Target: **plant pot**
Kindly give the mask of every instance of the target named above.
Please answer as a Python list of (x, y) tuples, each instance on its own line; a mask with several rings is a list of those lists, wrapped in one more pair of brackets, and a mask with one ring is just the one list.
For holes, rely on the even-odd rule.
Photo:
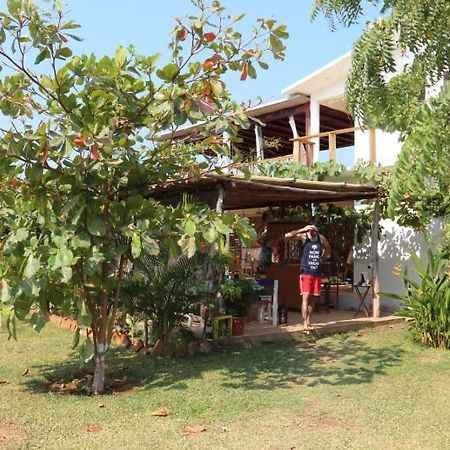
[(235, 336), (240, 336), (244, 334), (244, 330), (247, 319), (246, 317), (233, 317), (233, 322), (232, 335)]

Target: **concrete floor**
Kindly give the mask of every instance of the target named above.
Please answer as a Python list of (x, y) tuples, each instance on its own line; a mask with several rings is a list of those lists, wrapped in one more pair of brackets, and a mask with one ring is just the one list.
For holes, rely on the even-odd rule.
[[(288, 324), (275, 327), (268, 321), (261, 323), (257, 321), (250, 321), (246, 324), (243, 336), (235, 336), (228, 338), (223, 338), (212, 341), (213, 345), (218, 347), (235, 344), (266, 342), (289, 339), (295, 339), (304, 334), (323, 335), (350, 331), (398, 322), (404, 321), (404, 319), (398, 316), (386, 315), (379, 318), (366, 317), (362, 311), (355, 316), (355, 311), (348, 310), (332, 309), (328, 312), (321, 308), (312, 315), (312, 324), (313, 330), (306, 332), (303, 329), (302, 320), (300, 312), (294, 311), (288, 311)], [(202, 330), (199, 324), (194, 324), (191, 330), (200, 336)]]

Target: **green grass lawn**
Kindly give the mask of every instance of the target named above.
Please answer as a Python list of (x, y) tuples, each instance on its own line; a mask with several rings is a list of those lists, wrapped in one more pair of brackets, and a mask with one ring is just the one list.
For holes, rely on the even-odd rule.
[[(68, 382), (73, 376), (78, 366), (70, 351), (71, 333), (49, 324), (39, 335), (26, 326), (19, 327), (19, 341), (8, 341), (5, 332), (0, 333), (0, 448), (88, 449), (177, 449), (181, 448), (250, 449), (322, 449), (373, 448), (377, 449), (450, 448), (450, 355), (448, 351), (428, 349), (412, 342), (404, 324), (321, 338), (310, 342), (285, 342), (180, 359), (157, 359), (151, 356), (140, 356), (126, 350), (115, 349), (109, 356), (109, 377), (139, 382), (141, 387), (126, 393), (93, 397), (46, 392), (45, 381)], [(186, 426), (204, 425), (207, 430), (196, 435), (186, 435)], [(169, 408), (170, 416), (156, 418), (150, 414), (161, 406)], [(100, 426), (100, 432), (87, 432), (89, 425)]]

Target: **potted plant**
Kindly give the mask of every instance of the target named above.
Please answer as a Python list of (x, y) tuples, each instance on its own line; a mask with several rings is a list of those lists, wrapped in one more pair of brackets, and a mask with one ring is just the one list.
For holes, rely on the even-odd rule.
[(251, 304), (256, 298), (257, 282), (251, 278), (239, 278), (241, 279), (228, 280), (220, 286), (220, 293), (223, 299), (225, 308), (227, 314), (233, 315), (233, 335), (236, 336), (244, 334), (243, 333), (249, 309)]

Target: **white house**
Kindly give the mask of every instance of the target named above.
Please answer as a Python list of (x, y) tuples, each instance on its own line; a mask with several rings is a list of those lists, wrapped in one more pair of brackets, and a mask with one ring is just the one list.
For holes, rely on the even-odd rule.
[[(351, 68), (351, 54), (348, 53), (283, 89), (284, 99), (278, 101), (262, 104), (246, 111), (253, 125), (250, 129), (242, 130), (239, 134), (241, 142), (234, 144), (242, 153), (253, 157), (248, 159), (270, 160), (290, 159), (308, 165), (317, 161), (336, 160), (350, 166), (359, 161), (371, 161), (382, 166), (393, 166), (401, 148), (398, 133), (386, 133), (380, 130), (362, 130), (347, 111), (345, 101), (345, 84)], [(426, 245), (422, 236), (411, 229), (400, 226), (389, 220), (380, 222), (384, 231), (378, 243), (379, 266), (378, 271), (380, 292), (403, 293), (403, 283), (393, 272), (396, 265), (406, 263), (414, 251), (424, 257)], [(354, 279), (356, 282), (361, 273), (370, 274), (368, 266), (372, 265), (373, 254), (369, 235), (361, 245), (355, 244), (353, 253)], [(165, 134), (164, 139), (191, 139), (196, 137), (196, 126), (191, 126)], [(339, 305), (345, 307), (356, 307), (359, 301), (353, 292), (340, 292)], [(390, 311), (396, 308), (398, 303), (386, 297), (381, 298), (381, 310)], [(400, 68), (408, 59), (399, 52), (396, 56)], [(440, 230), (437, 222), (432, 232), (435, 237)], [(271, 141), (276, 141), (276, 145), (270, 145)], [(359, 207), (357, 201), (355, 207)]]

